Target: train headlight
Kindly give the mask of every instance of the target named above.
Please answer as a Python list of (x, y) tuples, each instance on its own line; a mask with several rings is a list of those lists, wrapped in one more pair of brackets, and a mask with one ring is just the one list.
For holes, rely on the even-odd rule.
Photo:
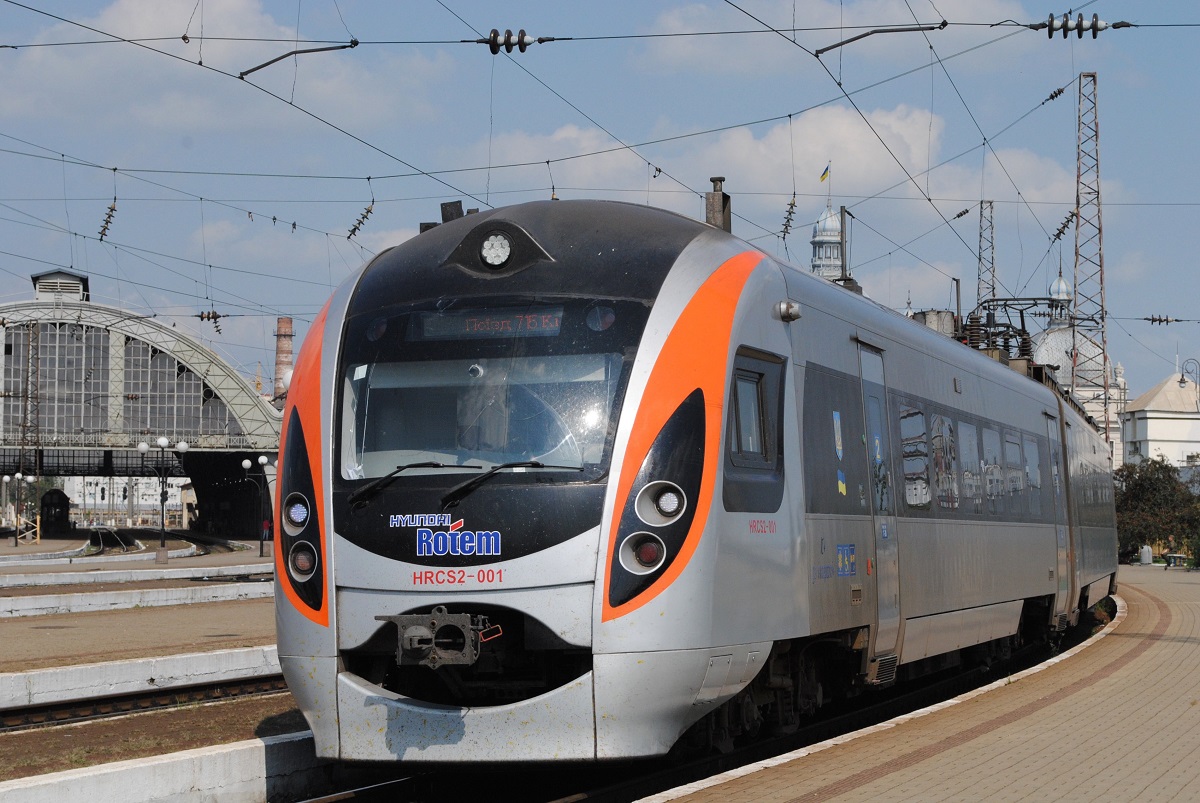
[(315, 550), (309, 542), (301, 541), (295, 544), (289, 555), (289, 568), (292, 575), (297, 581), (302, 582), (312, 577), (316, 567), (317, 559)]
[(308, 500), (302, 495), (298, 493), (293, 493), (288, 496), (283, 505), (282, 516), (285, 527), (290, 534), (298, 534), (305, 526), (309, 520), (311, 513)]
[(500, 232), (493, 232), (486, 237), (481, 248), (481, 258), (488, 267), (495, 269), (503, 267), (508, 261), (512, 254), (512, 243), (508, 236)]
[(662, 527), (676, 522), (686, 507), (686, 497), (681, 487), (675, 483), (660, 480), (648, 483), (639, 491), (635, 501), (635, 510), (637, 515), (644, 523), (653, 527)]
[(674, 490), (668, 487), (660, 491), (654, 498), (654, 505), (658, 512), (667, 517), (675, 517), (682, 507), (682, 498), (680, 494)]

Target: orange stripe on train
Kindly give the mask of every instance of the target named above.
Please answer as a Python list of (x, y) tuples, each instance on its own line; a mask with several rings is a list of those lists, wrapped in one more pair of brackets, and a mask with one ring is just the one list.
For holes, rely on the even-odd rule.
[[(651, 372), (630, 435), (618, 483), (615, 507), (611, 514), (611, 526), (605, 570), (602, 621), (609, 621), (642, 607), (664, 590), (684, 569), (697, 546), (712, 503), (720, 449), (729, 348), (735, 310), (748, 277), (763, 258), (759, 252), (745, 252), (726, 261), (701, 286), (688, 303), (667, 338)], [(697, 387), (703, 391), (706, 409), (705, 454), (696, 513), (686, 539), (671, 565), (648, 589), (622, 605), (610, 606), (608, 596), (621, 512), (633, 490), (632, 485), (658, 433), (674, 411)]]
[[(309, 329), (297, 358), (292, 381), (288, 391), (280, 443), (287, 444), (287, 430), (291, 409), (296, 408), (306, 438), (315, 498), (313, 502), (318, 532), (317, 551), (320, 571), (326, 574), (326, 580), (322, 585), (321, 607), (315, 611), (298, 597), (291, 584), (285, 563), (284, 549), (276, 549), (275, 562), (276, 577), (280, 579), (279, 585), (296, 610), (318, 625), (329, 626), (328, 595), (332, 577), (328, 575), (323, 493), (325, 484), (321, 435), (321, 374), (322, 344), (329, 305), (328, 301)], [(282, 488), (277, 480), (275, 506), (275, 532), (281, 533)]]

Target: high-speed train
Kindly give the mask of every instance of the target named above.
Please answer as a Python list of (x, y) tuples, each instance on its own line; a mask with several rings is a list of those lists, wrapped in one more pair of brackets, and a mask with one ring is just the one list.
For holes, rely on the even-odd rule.
[(382, 253), (338, 289), (313, 324), (299, 353), (284, 414), (276, 511), (278, 652), (286, 679), (314, 733), (318, 755), (349, 760), (433, 762), (599, 760), (662, 754), (679, 745), (725, 745), (758, 732), (787, 732), (828, 701), (935, 668), (1002, 655), (1022, 640), (1051, 638), (1115, 588), (1117, 554), (1109, 449), (1077, 406), (1055, 389), (821, 278), (778, 261), (722, 230), (663, 210), (616, 202), (548, 200), (466, 215)]

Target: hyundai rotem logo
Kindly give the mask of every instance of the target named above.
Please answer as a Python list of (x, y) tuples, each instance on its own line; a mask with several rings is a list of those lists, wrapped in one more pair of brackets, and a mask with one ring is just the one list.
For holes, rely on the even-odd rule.
[(499, 531), (463, 530), (464, 519), (453, 521), (451, 514), (398, 514), (389, 517), (389, 526), (393, 528), (417, 527), (416, 553), (418, 557), (455, 555), (472, 555), (491, 556), (500, 555), (502, 537)]

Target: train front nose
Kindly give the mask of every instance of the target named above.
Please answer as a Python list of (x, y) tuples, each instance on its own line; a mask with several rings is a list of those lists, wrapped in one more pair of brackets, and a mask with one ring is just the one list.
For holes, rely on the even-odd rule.
[[(497, 761), (590, 760), (596, 758), (591, 632), (592, 582), (559, 586), (456, 595), (434, 592), (396, 596), (387, 592), (343, 588), (338, 590), (339, 609), (350, 614), (338, 627), (348, 642), (361, 641), (358, 646), (341, 650), (336, 686), (341, 757), (359, 760), (463, 761)], [(412, 613), (386, 614), (400, 607)]]

